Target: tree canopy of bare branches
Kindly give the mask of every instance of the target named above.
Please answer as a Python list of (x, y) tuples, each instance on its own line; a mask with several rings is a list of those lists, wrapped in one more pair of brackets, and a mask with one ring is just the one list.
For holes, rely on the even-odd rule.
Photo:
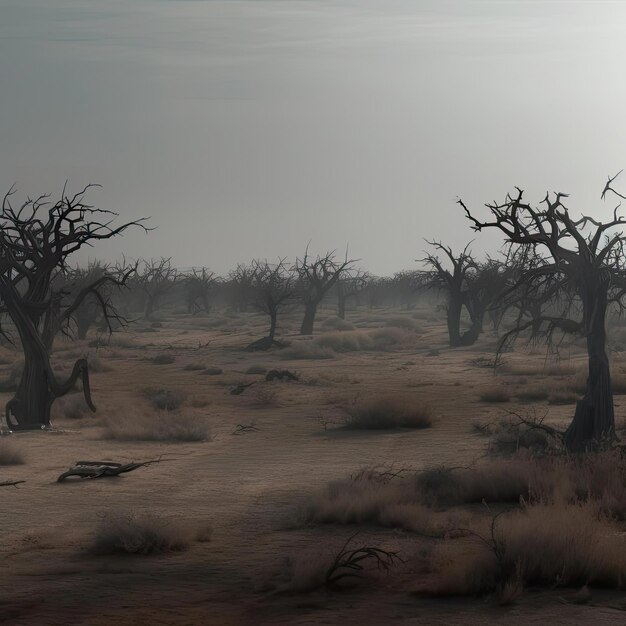
[(23, 201), (18, 208), (13, 206), (15, 190), (11, 189), (4, 198), (0, 212), (0, 312), (8, 315), (16, 330), (23, 350), (25, 363), (15, 396), (6, 404), (6, 420), (12, 429), (40, 428), (49, 425), (51, 405), (55, 399), (68, 393), (80, 377), (87, 404), (95, 411), (90, 394), (88, 365), (85, 359), (77, 359), (67, 380), (59, 380), (51, 367), (49, 352), (55, 333), (69, 322), (88, 298), (93, 298), (107, 323), (119, 317), (105, 292), (106, 287), (124, 285), (134, 268), (118, 268), (117, 272), (105, 269), (87, 281), (77, 290), (68, 290), (64, 275), (68, 270), (68, 257), (85, 246), (120, 235), (131, 226), (145, 227), (142, 219), (115, 225), (117, 214), (91, 206), (84, 201), (89, 186), (70, 196), (64, 187), (60, 199), (53, 201), (46, 195)]
[(309, 335), (313, 333), (315, 319), (318, 307), (325, 296), (341, 278), (347, 276), (353, 267), (357, 260), (348, 258), (347, 253), (343, 261), (337, 259), (334, 251), (329, 251), (324, 255), (310, 256), (307, 248), (302, 258), (297, 258), (292, 269), (298, 277), (299, 294), (305, 307), (305, 313), (301, 327), (300, 334)]
[(209, 313), (211, 306), (210, 302), (211, 298), (211, 294), (217, 283), (217, 278), (214, 272), (210, 271), (204, 267), (201, 268), (194, 268), (184, 276), (186, 290), (187, 312), (194, 314), (200, 312)]
[(270, 320), (270, 328), (266, 337), (250, 345), (248, 349), (267, 349), (276, 344), (275, 337), (279, 310), (295, 295), (295, 278), (286, 266), (285, 259), (278, 259), (277, 263), (271, 263), (266, 260), (254, 260), (251, 265), (252, 271), (252, 304), (256, 309), (269, 316)]
[(145, 299), (144, 315), (144, 319), (149, 320), (153, 318), (154, 313), (160, 306), (165, 295), (173, 289), (180, 277), (178, 271), (171, 263), (171, 258), (162, 257), (157, 260), (153, 259), (140, 261), (136, 279)]
[[(542, 257), (522, 271), (510, 291), (519, 290), (527, 303), (534, 302), (537, 307), (524, 306), (525, 316), (519, 316), (515, 328), (503, 337), (502, 344), (525, 330), (536, 336), (544, 336), (551, 340), (555, 333), (578, 334), (586, 339), (588, 358), (588, 374), (585, 394), (577, 404), (574, 416), (564, 438), (569, 450), (583, 450), (615, 437), (613, 396), (608, 358), (606, 352), (606, 315), (608, 306), (614, 301), (621, 306), (626, 287), (626, 279), (624, 271), (624, 236), (621, 229), (626, 222), (618, 213), (619, 205), (615, 208), (612, 218), (603, 222), (587, 215), (575, 219), (564, 203), (567, 193), (547, 194), (538, 207), (525, 201), (522, 189), (516, 188), (515, 192), (508, 194), (502, 202), (487, 203), (489, 218), (480, 221), (462, 200), (458, 200), (475, 231), (498, 229), (509, 245), (533, 250)], [(566, 303), (559, 314), (547, 312), (545, 306), (556, 298)], [(601, 198), (612, 195), (625, 198), (611, 187), (616, 177), (611, 177), (602, 191)]]

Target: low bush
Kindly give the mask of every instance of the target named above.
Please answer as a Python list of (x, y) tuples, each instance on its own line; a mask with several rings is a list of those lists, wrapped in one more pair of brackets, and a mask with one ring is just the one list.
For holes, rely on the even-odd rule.
[(348, 414), (345, 420), (345, 428), (354, 429), (376, 430), (402, 428), (427, 428), (433, 425), (433, 415), (430, 408), (421, 404), (418, 398), (408, 395), (389, 395), (367, 398), (355, 403), (346, 409)]
[(143, 389), (143, 394), (149, 401), (154, 408), (159, 410), (172, 411), (179, 409), (185, 401), (185, 397), (182, 393), (162, 388), (150, 388)]
[(96, 555), (126, 554), (143, 555), (187, 550), (194, 536), (187, 527), (179, 522), (151, 514), (139, 514), (132, 512), (111, 512), (103, 515), (92, 539), (91, 551)]

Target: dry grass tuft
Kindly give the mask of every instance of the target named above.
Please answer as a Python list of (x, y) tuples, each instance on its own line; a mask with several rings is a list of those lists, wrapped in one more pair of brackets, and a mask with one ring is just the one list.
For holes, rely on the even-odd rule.
[(404, 395), (389, 395), (368, 398), (355, 403), (346, 410), (348, 414), (344, 423), (344, 427), (350, 429), (378, 430), (402, 428), (427, 428), (433, 425), (433, 413), (429, 407), (421, 405), (419, 399), (409, 394)]
[(205, 419), (192, 413), (184, 413), (167, 411), (149, 414), (136, 412), (124, 412), (105, 416), (105, 434), (106, 438), (123, 441), (160, 441), (177, 442), (186, 441), (191, 442), (210, 441), (211, 435), (209, 426)]
[(193, 538), (190, 529), (178, 522), (170, 520), (151, 514), (137, 514), (133, 512), (109, 512), (103, 516), (95, 532), (92, 540), (91, 551), (96, 555), (127, 554), (138, 554), (143, 555), (187, 550)]
[(160, 388), (154, 388), (150, 387), (143, 390), (143, 394), (150, 402), (153, 408), (163, 411), (173, 411), (179, 409), (185, 401), (185, 395), (179, 392)]
[(598, 514), (598, 509), (589, 504), (536, 504), (513, 512), (483, 520), (475, 531), (475, 539), (462, 542), (461, 546), (446, 544), (433, 557), (432, 568), (436, 576), (427, 591), (441, 595), (460, 595), (494, 592), (502, 599), (519, 594), (523, 585), (572, 586), (590, 585), (604, 587), (623, 588), (626, 584), (626, 540), (606, 518)]

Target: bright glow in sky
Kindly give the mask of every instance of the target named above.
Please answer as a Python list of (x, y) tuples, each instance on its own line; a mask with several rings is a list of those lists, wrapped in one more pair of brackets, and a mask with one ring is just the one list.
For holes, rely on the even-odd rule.
[[(380, 274), (415, 266), (428, 238), (438, 238), (458, 248), (474, 237), (454, 200), (459, 194), (473, 207), (502, 196), (516, 184), (528, 189), (528, 197), (540, 200), (547, 189), (571, 192), (570, 206), (599, 216), (613, 209), (598, 198), (606, 178), (626, 165), (626, 3), (601, 1), (345, 0), (0, 0), (0, 191), (16, 182), (25, 195), (59, 191), (67, 177), (74, 188), (93, 181), (104, 185), (90, 199), (129, 218), (149, 215), (158, 229), (147, 236), (137, 231), (95, 250), (92, 256), (172, 256), (179, 267), (206, 265), (220, 272), (254, 257), (296, 256), (310, 240), (312, 251), (349, 247), (367, 269)], [(478, 235), (473, 249), (494, 249), (498, 240), (489, 234)]]

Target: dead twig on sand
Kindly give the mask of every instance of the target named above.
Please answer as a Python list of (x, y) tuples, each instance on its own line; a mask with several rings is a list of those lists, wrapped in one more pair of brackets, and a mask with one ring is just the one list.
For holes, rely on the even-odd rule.
[(18, 489), (17, 485), (27, 482), (24, 480), (17, 480), (15, 481), (1, 481), (0, 483), (0, 487), (10, 486), (14, 486)]
[(246, 425), (241, 424), (237, 424), (235, 430), (230, 434), (236, 435), (252, 431), (257, 431), (259, 430), (253, 423)]

